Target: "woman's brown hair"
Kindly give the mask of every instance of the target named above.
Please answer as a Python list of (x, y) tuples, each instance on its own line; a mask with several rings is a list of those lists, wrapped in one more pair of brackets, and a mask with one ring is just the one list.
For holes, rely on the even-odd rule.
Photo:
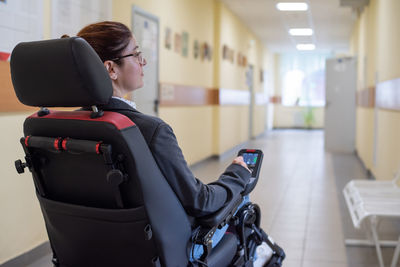
[[(103, 62), (109, 60), (122, 56), (122, 52), (127, 46), (132, 38), (132, 34), (128, 27), (122, 23), (110, 21), (104, 21), (88, 25), (79, 31), (77, 35), (78, 36), (84, 39), (92, 46), (99, 56)], [(118, 60), (116, 63), (119, 64)]]

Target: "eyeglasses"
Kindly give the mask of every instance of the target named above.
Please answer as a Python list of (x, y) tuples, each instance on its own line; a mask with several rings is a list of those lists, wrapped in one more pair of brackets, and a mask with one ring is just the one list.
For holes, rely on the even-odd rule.
[(128, 57), (132, 56), (138, 59), (138, 63), (141, 65), (146, 65), (147, 61), (146, 60), (143, 56), (141, 51), (137, 51), (137, 52), (130, 54), (118, 57), (111, 59), (109, 60), (113, 61), (117, 61), (122, 59)]

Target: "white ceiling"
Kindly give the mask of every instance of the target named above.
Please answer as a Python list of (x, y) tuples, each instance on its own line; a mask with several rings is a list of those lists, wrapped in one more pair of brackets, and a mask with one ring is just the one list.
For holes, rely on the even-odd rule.
[[(267, 46), (270, 51), (277, 53), (296, 51), (296, 44), (301, 43), (313, 43), (317, 46), (315, 51), (323, 52), (346, 53), (349, 49), (349, 42), (353, 26), (356, 20), (356, 16), (351, 7), (340, 7), (340, 0), (281, 0), (221, 0), (233, 13), (237, 15), (258, 38)], [(308, 11), (278, 11), (275, 6), (279, 2), (304, 2), (308, 3), (309, 7)], [(314, 35), (306, 37), (300, 37), (290, 36), (287, 31), (291, 28), (312, 28), (314, 31)]]

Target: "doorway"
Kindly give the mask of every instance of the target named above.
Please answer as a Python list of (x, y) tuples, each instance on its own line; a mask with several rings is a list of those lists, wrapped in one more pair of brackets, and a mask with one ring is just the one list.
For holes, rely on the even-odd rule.
[(356, 110), (355, 103), (357, 71), (356, 62), (355, 58), (348, 57), (344, 58), (326, 59), (326, 95), (325, 118), (325, 147), (327, 150), (339, 152), (351, 153), (355, 151), (355, 114)]
[(254, 97), (254, 86), (253, 81), (254, 69), (253, 65), (249, 65), (246, 74), (246, 83), (249, 89), (249, 139), (254, 139), (253, 126), (253, 121)]
[(131, 98), (136, 104), (139, 111), (146, 114), (154, 116), (158, 116), (159, 92), (159, 18), (136, 6), (133, 6), (132, 11), (132, 30), (136, 38), (140, 50), (143, 54), (148, 64), (143, 68), (144, 76), (144, 87), (133, 92)]

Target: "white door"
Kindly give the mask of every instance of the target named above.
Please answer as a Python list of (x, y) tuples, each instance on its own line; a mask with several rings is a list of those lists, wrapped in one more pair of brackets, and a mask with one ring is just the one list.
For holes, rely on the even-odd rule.
[(157, 17), (135, 6), (132, 8), (132, 29), (137, 41), (140, 50), (143, 54), (148, 64), (144, 68), (144, 87), (134, 91), (132, 95), (132, 99), (136, 104), (139, 111), (146, 114), (156, 116), (158, 115), (159, 86), (159, 70), (158, 72), (159, 64), (159, 21)]
[(253, 76), (253, 69), (254, 69), (253, 65), (249, 65), (246, 74), (246, 82), (249, 89), (249, 95), (250, 99), (249, 104), (249, 139), (254, 139), (253, 132), (253, 119), (254, 99), (254, 95)]
[(330, 151), (352, 153), (355, 149), (355, 132), (356, 90), (356, 81), (357, 69), (356, 58), (347, 58), (326, 59), (326, 95), (325, 118), (325, 148)]

